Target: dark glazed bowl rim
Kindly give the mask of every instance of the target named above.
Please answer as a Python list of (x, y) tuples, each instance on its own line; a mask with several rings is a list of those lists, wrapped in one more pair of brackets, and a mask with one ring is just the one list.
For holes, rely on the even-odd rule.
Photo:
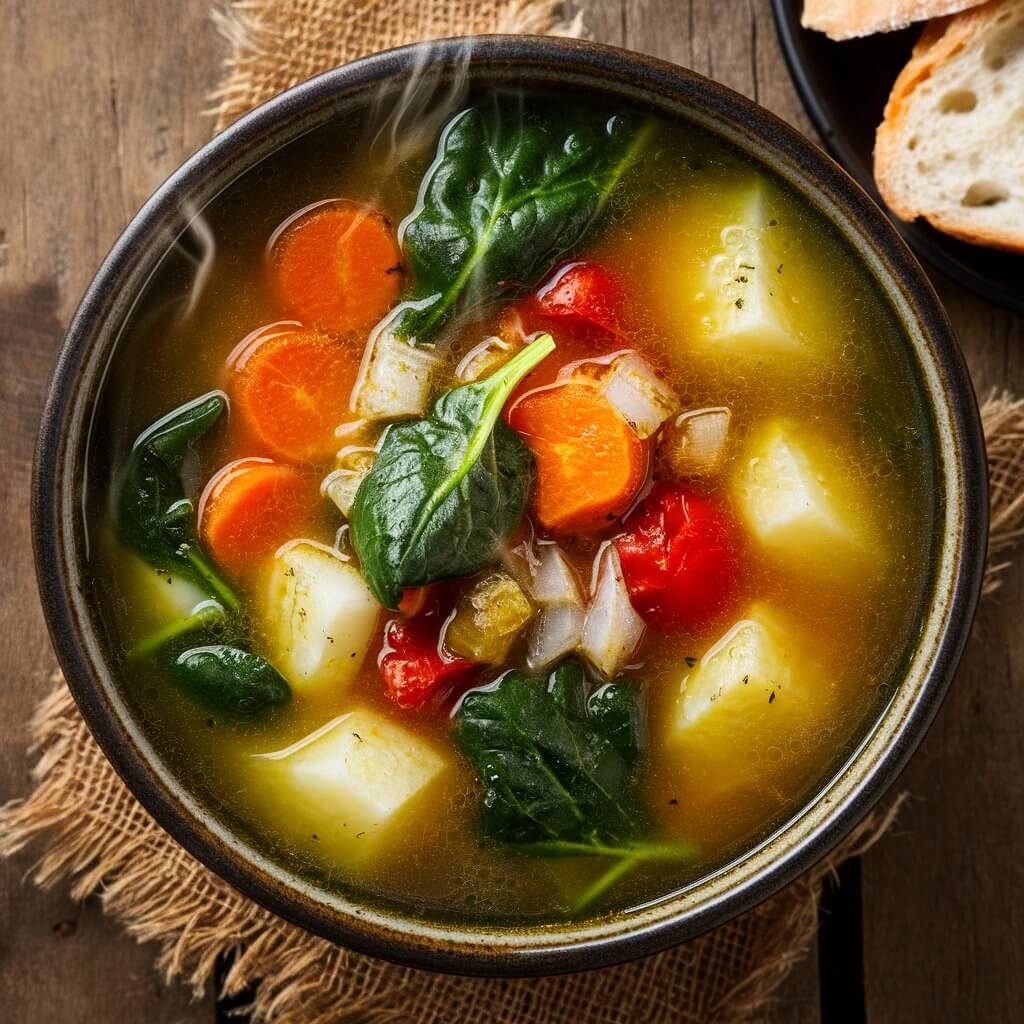
[(916, 354), (939, 441), (941, 550), (918, 644), (888, 710), (830, 785), (771, 839), (685, 893), (616, 919), (524, 929), (441, 926), (323, 896), (265, 861), (200, 809), (181, 785), (172, 782), (121, 704), (97, 645), (81, 589), (83, 537), (79, 497), (89, 425), (106, 360), (132, 301), (185, 222), (181, 204), (199, 197), (201, 206), (237, 175), (382, 81), (403, 77), (426, 60), (448, 70), (465, 61), (467, 40), (449, 40), (394, 49), (330, 71), (264, 104), (208, 143), (166, 181), (133, 219), (103, 263), (72, 319), (53, 378), (39, 436), (32, 488), (33, 538), (40, 593), (56, 653), (83, 716), (112, 764), (144, 807), (189, 852), (240, 891), (295, 924), (352, 949), (418, 967), (468, 974), (499, 975), (544, 974), (604, 966), (667, 948), (721, 924), (776, 892), (823, 857), (866, 813), (898, 775), (933, 720), (962, 653), (980, 590), (987, 537), (987, 486), (983, 439), (972, 387), (948, 320), (923, 271), (877, 206), (832, 160), (775, 116), (716, 83), (663, 61), (592, 43), (543, 37), (489, 36), (472, 41), (472, 73), (488, 80), (563, 84), (638, 101), (701, 124), (760, 158), (807, 195), (846, 236), (876, 275)]

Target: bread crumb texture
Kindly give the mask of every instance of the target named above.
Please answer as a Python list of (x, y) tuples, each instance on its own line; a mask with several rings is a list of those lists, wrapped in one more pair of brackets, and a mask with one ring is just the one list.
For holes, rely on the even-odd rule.
[(1024, 252), (1024, 0), (997, 0), (953, 17), (928, 22), (911, 58), (894, 85), (875, 143), (875, 177), (881, 194), (893, 212), (905, 221), (923, 217), (938, 229), (970, 242)]
[(911, 24), (933, 18), (957, 13), (979, 5), (982, 0), (805, 0), (801, 24), (805, 27), (820, 31), (837, 41), (905, 28)]

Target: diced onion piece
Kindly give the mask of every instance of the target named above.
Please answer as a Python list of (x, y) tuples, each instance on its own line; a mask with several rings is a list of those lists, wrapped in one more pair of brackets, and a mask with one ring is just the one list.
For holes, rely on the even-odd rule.
[(251, 757), (261, 779), (269, 814), (287, 834), (307, 844), (312, 836), (315, 848), (348, 864), (365, 862), (373, 851), (379, 851), (386, 837), (417, 806), (424, 807), (424, 798), (448, 766), (444, 758), (422, 738), (369, 709), (361, 708), (342, 714), (285, 749)]
[(604, 677), (612, 679), (619, 673), (638, 646), (644, 631), (644, 621), (632, 606), (623, 576), (618, 553), (614, 545), (608, 544), (602, 553), (594, 595), (586, 617), (580, 651)]
[(359, 672), (375, 633), (380, 609), (358, 569), (325, 546), (309, 541), (294, 541), (280, 548), (271, 565), (265, 614), (266, 632), (271, 648), (271, 660), (297, 693), (306, 696), (332, 696), (348, 686)]
[(679, 400), (673, 389), (651, 367), (637, 352), (629, 352), (614, 361), (604, 389), (605, 395), (611, 403), (632, 426), (641, 439), (646, 439), (655, 433), (664, 421), (679, 410)]
[(582, 601), (579, 585), (574, 571), (560, 547), (554, 544), (543, 544), (538, 547), (536, 553), (537, 563), (533, 570), (531, 585), (532, 596), (537, 603), (547, 606), (571, 604), (580, 605)]
[(544, 668), (577, 649), (582, 639), (585, 613), (582, 603), (553, 605), (543, 608), (534, 622), (528, 638), (527, 663), (531, 671)]
[(514, 641), (533, 617), (533, 609), (518, 583), (505, 571), (495, 570), (481, 577), (459, 598), (453, 618), (447, 624), (444, 635), (444, 644), (455, 655), (480, 663), (497, 664), (505, 660)]
[(485, 339), (469, 351), (455, 369), (455, 378), (462, 383), (470, 383), (481, 379), (493, 373), (511, 358), (522, 346), (498, 336), (492, 336)]
[(338, 467), (322, 481), (321, 492), (332, 501), (346, 519), (350, 517), (356, 494), (362, 481), (369, 472), (376, 454), (376, 449), (356, 446), (348, 446), (339, 452), (337, 458)]
[(663, 458), (672, 474), (679, 479), (711, 475), (719, 469), (725, 452), (731, 415), (730, 409), (723, 407), (714, 407), (682, 413), (664, 430), (659, 446)]
[(426, 412), (433, 376), (440, 362), (439, 357), (429, 350), (416, 348), (398, 338), (389, 329), (382, 329), (370, 340), (354, 391), (354, 409), (361, 418), (372, 420), (413, 418), (421, 416)]

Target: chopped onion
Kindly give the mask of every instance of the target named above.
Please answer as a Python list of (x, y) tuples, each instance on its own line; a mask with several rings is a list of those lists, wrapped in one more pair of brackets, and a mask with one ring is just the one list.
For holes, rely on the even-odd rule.
[(469, 351), (456, 367), (455, 374), (456, 379), (463, 383), (469, 383), (479, 380), (495, 371), (512, 357), (522, 347), (495, 335), (485, 339)]
[(534, 622), (528, 638), (527, 665), (531, 671), (543, 668), (577, 649), (582, 637), (585, 615), (582, 603), (556, 605), (544, 608)]
[(679, 400), (672, 388), (662, 379), (637, 352), (629, 351), (615, 359), (602, 377), (603, 390), (606, 397), (633, 428), (641, 439), (646, 439), (655, 433), (664, 421), (679, 410)]
[(717, 471), (725, 452), (731, 416), (730, 409), (723, 407), (713, 407), (685, 413), (676, 418), (672, 424), (666, 428), (660, 443), (660, 450), (671, 472), (679, 478), (709, 475)]
[(547, 606), (573, 604), (580, 605), (582, 602), (579, 585), (574, 571), (560, 547), (554, 544), (543, 544), (537, 548), (537, 563), (533, 571), (531, 590), (536, 603)]
[(353, 394), (353, 407), (357, 414), (367, 420), (414, 418), (423, 415), (426, 410), (434, 373), (441, 361), (433, 351), (416, 348), (401, 340), (385, 327), (372, 337), (363, 360)]
[(624, 579), (617, 550), (612, 544), (608, 544), (599, 556), (599, 567), (594, 594), (584, 625), (580, 651), (604, 677), (611, 679), (616, 676), (636, 649), (644, 632), (644, 622), (632, 606)]
[(338, 467), (325, 478), (321, 485), (321, 492), (335, 504), (346, 519), (350, 517), (357, 491), (362, 481), (369, 472), (376, 454), (376, 449), (357, 446), (349, 446), (341, 450), (337, 457)]

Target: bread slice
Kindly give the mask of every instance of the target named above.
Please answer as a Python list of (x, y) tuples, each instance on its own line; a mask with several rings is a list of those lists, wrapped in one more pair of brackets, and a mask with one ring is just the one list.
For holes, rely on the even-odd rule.
[(978, 5), (985, 0), (805, 0), (801, 23), (806, 28), (822, 31), (832, 39), (838, 41), (877, 33), (898, 30), (916, 22), (959, 12)]
[(892, 211), (904, 221), (924, 216), (935, 228), (970, 242), (1024, 253), (1024, 0), (996, 0), (974, 10), (929, 23), (893, 88), (876, 139), (874, 171), (879, 190)]

